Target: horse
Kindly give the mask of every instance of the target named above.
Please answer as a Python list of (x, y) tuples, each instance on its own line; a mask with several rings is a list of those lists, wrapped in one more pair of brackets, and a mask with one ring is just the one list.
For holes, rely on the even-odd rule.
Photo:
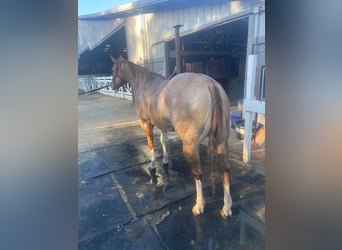
[(117, 59), (110, 55), (113, 63), (112, 72), (112, 90), (117, 90), (127, 82), (132, 85), (137, 115), (140, 120), (141, 127), (146, 135), (148, 147), (151, 153), (150, 169), (155, 169), (155, 160), (153, 138), (153, 131), (154, 125), (161, 130), (160, 139), (163, 151), (163, 163), (168, 164), (167, 132), (175, 131), (182, 142), (183, 153), (194, 177), (196, 190), (196, 202), (192, 209), (192, 213), (196, 216), (204, 212), (205, 201), (202, 190), (202, 171), (199, 153), (199, 147), (202, 141), (208, 138), (208, 152), (212, 157), (221, 174), (223, 184), (224, 196), (223, 200), (224, 205), (220, 212), (221, 216), (225, 219), (232, 215), (232, 201), (230, 193), (230, 181), (229, 173), (230, 165), (228, 159), (228, 148), (230, 105), (228, 97), (220, 84), (212, 78), (204, 74), (190, 72), (178, 74), (169, 80), (161, 75), (152, 72), (132, 62), (121, 57)]

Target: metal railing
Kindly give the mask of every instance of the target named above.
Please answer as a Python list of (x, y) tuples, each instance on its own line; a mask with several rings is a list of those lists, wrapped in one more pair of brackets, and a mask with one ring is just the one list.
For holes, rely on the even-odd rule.
[(111, 84), (112, 80), (112, 76), (103, 76), (85, 75), (81, 75), (79, 76), (78, 77), (78, 89), (83, 90), (86, 94), (95, 91), (102, 94), (107, 95), (118, 97), (129, 100), (132, 100), (133, 90), (132, 92), (132, 87), (127, 83), (123, 86), (117, 91), (113, 91)]

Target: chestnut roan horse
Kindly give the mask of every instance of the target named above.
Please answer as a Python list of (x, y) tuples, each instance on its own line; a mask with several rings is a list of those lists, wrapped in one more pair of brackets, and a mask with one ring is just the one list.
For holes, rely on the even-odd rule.
[(208, 137), (208, 151), (214, 157), (216, 166), (222, 174), (223, 185), (224, 189), (224, 205), (221, 211), (222, 218), (228, 218), (231, 214), (232, 199), (230, 194), (228, 148), (230, 105), (227, 95), (219, 83), (207, 75), (196, 73), (185, 73), (179, 74), (169, 80), (158, 74), (149, 71), (142, 67), (122, 58), (115, 59), (111, 56), (113, 62), (113, 66), (112, 70), (113, 74), (112, 83), (113, 90), (117, 90), (127, 82), (133, 87), (137, 114), (147, 138), (149, 148), (151, 152), (151, 168), (155, 167), (154, 163), (155, 159), (153, 141), (153, 130), (154, 126), (158, 127), (161, 131), (161, 135), (160, 139), (163, 150), (163, 163), (168, 163), (167, 141), (166, 132), (175, 131), (182, 142), (184, 155), (188, 163), (191, 167), (196, 186), (196, 203), (192, 209), (193, 215), (203, 214), (205, 202), (202, 191), (202, 173), (199, 152), (199, 147), (201, 142)]

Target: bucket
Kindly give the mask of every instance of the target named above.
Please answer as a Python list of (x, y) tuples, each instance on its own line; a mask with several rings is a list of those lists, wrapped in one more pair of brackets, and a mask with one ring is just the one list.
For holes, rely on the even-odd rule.
[[(236, 121), (236, 135), (237, 139), (241, 139), (240, 140), (244, 139), (245, 130), (244, 125), (245, 120), (240, 120)], [(260, 126), (259, 125), (256, 129), (255, 127), (256, 123), (254, 122), (253, 121), (252, 130), (252, 137), (254, 136), (256, 131), (257, 131)]]
[(232, 111), (230, 115), (230, 120), (231, 128), (234, 129), (236, 128), (236, 124), (235, 126), (236, 121), (241, 120), (242, 118), (242, 112), (240, 111)]

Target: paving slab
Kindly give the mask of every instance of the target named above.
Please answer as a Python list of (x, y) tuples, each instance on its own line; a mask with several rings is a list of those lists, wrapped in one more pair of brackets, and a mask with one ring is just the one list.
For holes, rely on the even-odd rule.
[(126, 225), (117, 227), (105, 233), (99, 235), (95, 237), (90, 240), (84, 241), (79, 244), (79, 250), (104, 250), (123, 249), (127, 250), (148, 249), (163, 249), (163, 248), (157, 237), (154, 233), (152, 229), (145, 220), (139, 220)]
[(104, 160), (107, 165), (109, 169), (115, 171), (127, 168), (145, 162), (150, 161), (151, 157), (151, 153), (150, 153), (146, 144), (146, 139), (143, 137), (139, 137), (133, 140), (127, 140), (124, 142), (109, 146), (99, 151), (99, 156)]
[(246, 241), (250, 241), (250, 236), (246, 234), (252, 229), (252, 231), (257, 232), (262, 235), (260, 238), (264, 238), (265, 228), (265, 202), (264, 195), (256, 199), (257, 194), (253, 199), (246, 201), (242, 202), (239, 210), (240, 216), (240, 234), (239, 236), (241, 245), (245, 245)]
[(96, 151), (92, 151), (88, 152), (78, 153), (78, 179), (83, 180), (84, 180), (98, 176), (103, 175), (110, 172), (110, 170), (103, 159), (99, 157)]
[(108, 175), (86, 180), (80, 180), (78, 184), (79, 193), (78, 206), (78, 238), (80, 242), (93, 238), (98, 235), (111, 230), (114, 228), (130, 221), (132, 217), (124, 202), (122, 200), (118, 191), (113, 185), (111, 178)]

